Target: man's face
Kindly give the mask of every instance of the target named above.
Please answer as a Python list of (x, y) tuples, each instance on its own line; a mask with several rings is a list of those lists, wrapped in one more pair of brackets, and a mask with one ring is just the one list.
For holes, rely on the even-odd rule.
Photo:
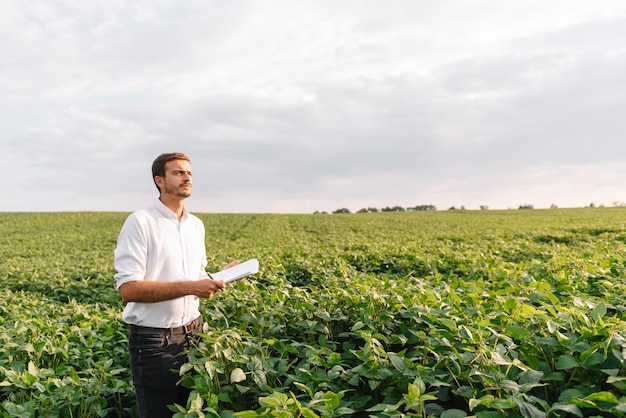
[(192, 185), (192, 174), (190, 162), (183, 160), (173, 160), (165, 163), (165, 176), (163, 177), (157, 176), (157, 183), (161, 190), (161, 195), (166, 194), (182, 198), (186, 198), (191, 195)]

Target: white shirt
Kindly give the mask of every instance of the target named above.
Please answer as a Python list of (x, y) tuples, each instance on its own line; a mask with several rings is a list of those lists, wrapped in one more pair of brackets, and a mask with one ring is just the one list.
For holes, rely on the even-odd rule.
[[(176, 214), (164, 205), (161, 201), (157, 200), (151, 207), (131, 214), (126, 220), (120, 232), (115, 251), (114, 266), (117, 272), (115, 276), (118, 290), (124, 283), (144, 280), (169, 282), (204, 279), (208, 277), (205, 269), (207, 264), (205, 244), (205, 228), (201, 220), (184, 210), (180, 223)], [(167, 301), (152, 303), (128, 302), (121, 316), (126, 323), (148, 327), (169, 328), (181, 326), (200, 316), (198, 296), (191, 295)]]

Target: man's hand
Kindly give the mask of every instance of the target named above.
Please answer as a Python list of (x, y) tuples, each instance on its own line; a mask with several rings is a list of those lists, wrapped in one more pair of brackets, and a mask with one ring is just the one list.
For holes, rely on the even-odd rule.
[(195, 285), (192, 294), (202, 298), (209, 298), (213, 297), (215, 293), (223, 289), (225, 285), (224, 281), (218, 280), (205, 279), (192, 282)]
[(230, 268), (240, 263), (239, 260), (235, 260), (227, 264), (227, 265), (223, 268), (226, 269)]

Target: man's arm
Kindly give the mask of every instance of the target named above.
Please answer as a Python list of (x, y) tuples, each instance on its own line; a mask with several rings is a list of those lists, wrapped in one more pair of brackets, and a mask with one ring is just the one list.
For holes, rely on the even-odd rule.
[(224, 282), (216, 280), (205, 279), (201, 280), (172, 282), (142, 281), (134, 281), (123, 284), (119, 289), (120, 295), (125, 302), (134, 302), (151, 303), (165, 301), (189, 295), (194, 295), (204, 298), (210, 298), (224, 287)]
[[(123, 284), (119, 289), (120, 295), (125, 302), (134, 302), (151, 303), (169, 300), (190, 295), (195, 295), (202, 298), (210, 298), (217, 292), (223, 289), (225, 285), (223, 281), (207, 279), (200, 280), (171, 282), (143, 281), (133, 281)], [(223, 267), (226, 269), (239, 264), (239, 260), (235, 260)]]

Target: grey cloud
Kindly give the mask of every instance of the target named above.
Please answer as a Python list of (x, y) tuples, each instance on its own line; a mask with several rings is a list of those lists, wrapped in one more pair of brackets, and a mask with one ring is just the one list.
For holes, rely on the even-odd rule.
[[(535, 14), (541, 3), (518, 5), (513, 9), (488, 2), (445, 2), (429, 5), (403, 1), (382, 7), (376, 2), (317, 3), (304, 6), (288, 2), (186, 3), (164, 1), (138, 3), (135, 9), (105, 2), (64, 8), (53, 2), (46, 10), (7, 14), (14, 24), (4, 31), (3, 47), (0, 106), (5, 116), (0, 141), (13, 166), (28, 167), (23, 181), (32, 195), (48, 195), (51, 208), (66, 208), (70, 199), (90, 209), (133, 208), (155, 194), (148, 170), (151, 160), (161, 152), (179, 150), (190, 154), (195, 172), (194, 205), (204, 210), (330, 210), (342, 206), (410, 204), (515, 206), (527, 197), (550, 195), (546, 185), (568, 191), (578, 172), (597, 173), (597, 183), (586, 183), (591, 193), (601, 189), (608, 195), (616, 192), (605, 185), (619, 180), (610, 173), (621, 166), (626, 145), (619, 135), (625, 129), (618, 113), (623, 106), (624, 54), (619, 43), (623, 26), (617, 3), (592, 6), (569, 2), (547, 7), (546, 13), (562, 12), (551, 19)], [(586, 13), (596, 7), (598, 15)]]

